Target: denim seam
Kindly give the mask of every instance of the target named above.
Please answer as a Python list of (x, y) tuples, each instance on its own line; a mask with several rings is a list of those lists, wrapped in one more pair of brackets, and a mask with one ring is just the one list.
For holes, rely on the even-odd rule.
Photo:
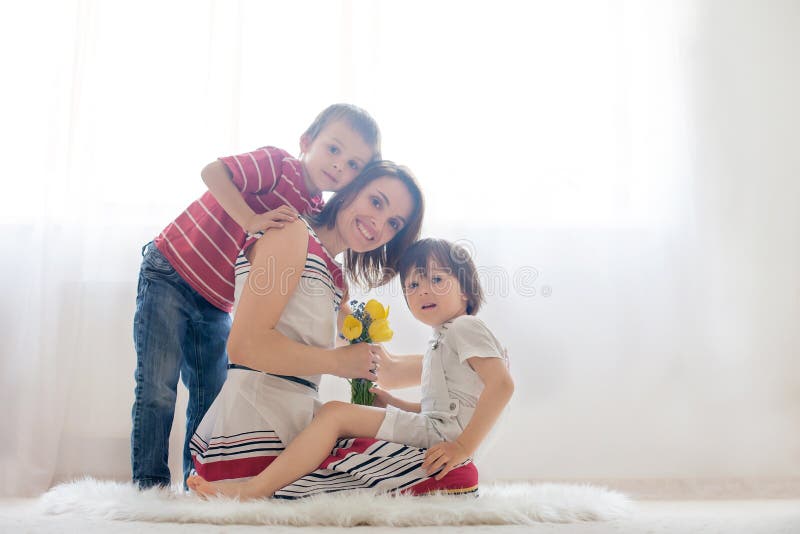
[[(134, 395), (134, 414), (132, 422), (133, 426), (132, 430), (133, 436), (131, 447), (131, 457), (132, 469), (135, 473), (136, 469), (136, 465), (134, 465), (141, 440), (141, 400), (139, 395)], [(137, 364), (135, 372), (135, 381), (137, 385), (142, 381), (141, 371), (140, 367), (141, 363), (139, 359), (141, 338), (143, 328), (141, 320), (136, 313), (134, 321), (134, 332), (136, 344), (137, 360)], [(140, 294), (143, 303), (145, 298), (144, 295), (148, 281), (144, 276), (140, 274), (140, 279), (142, 287)]]
[(202, 356), (202, 352), (203, 345), (200, 341), (199, 329), (195, 322), (195, 334), (194, 338), (195, 348), (194, 356), (195, 362), (195, 385), (197, 400), (197, 407), (199, 408), (205, 405), (202, 393), (203, 389), (200, 385), (203, 384)]

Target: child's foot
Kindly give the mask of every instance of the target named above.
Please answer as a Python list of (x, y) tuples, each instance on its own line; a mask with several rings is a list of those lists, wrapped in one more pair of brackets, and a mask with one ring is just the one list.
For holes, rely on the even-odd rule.
[(210, 482), (198, 475), (192, 475), (187, 480), (187, 484), (188, 488), (203, 498), (222, 496), (244, 500), (255, 499), (268, 496), (259, 491), (248, 482)]

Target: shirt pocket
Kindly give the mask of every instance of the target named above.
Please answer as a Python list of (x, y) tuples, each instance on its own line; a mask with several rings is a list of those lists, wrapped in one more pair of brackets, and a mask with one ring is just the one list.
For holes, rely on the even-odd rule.
[(434, 401), (433, 405), (435, 413), (448, 418), (456, 417), (460, 410), (460, 400), (453, 398), (442, 398)]

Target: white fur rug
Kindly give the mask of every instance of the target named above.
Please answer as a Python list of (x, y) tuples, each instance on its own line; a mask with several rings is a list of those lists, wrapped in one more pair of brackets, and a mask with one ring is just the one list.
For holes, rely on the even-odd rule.
[(436, 495), (417, 497), (359, 492), (346, 492), (317, 496), (296, 501), (270, 500), (243, 502), (221, 498), (204, 501), (177, 488), (139, 491), (130, 483), (99, 481), (89, 478), (55, 486), (40, 498), (41, 511), (48, 514), (72, 513), (88, 517), (130, 521), (297, 526), (353, 526), (362, 525), (405, 526), (529, 524), (536, 522), (566, 522), (608, 520), (629, 517), (634, 505), (626, 496), (606, 489), (585, 485), (513, 483), (481, 486), (479, 497)]

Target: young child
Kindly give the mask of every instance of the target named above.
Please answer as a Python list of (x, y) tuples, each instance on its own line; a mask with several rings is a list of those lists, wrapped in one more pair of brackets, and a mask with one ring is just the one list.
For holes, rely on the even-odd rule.
[(132, 411), (131, 456), (133, 481), (141, 488), (169, 484), (168, 443), (173, 417), (179, 374), (189, 391), (186, 437), (183, 462), (185, 479), (191, 468), (189, 442), (203, 416), (224, 383), (227, 370), (226, 340), (230, 331), (235, 282), (235, 261), (241, 250), (257, 237), (252, 234), (292, 221), (297, 213), (316, 214), (322, 209), (321, 191), (337, 191), (352, 181), (361, 169), (380, 155), (380, 136), (378, 126), (368, 113), (352, 105), (335, 104), (322, 111), (300, 138), (301, 156), (296, 159), (280, 148), (266, 147), (245, 154), (221, 158), (206, 166), (200, 174), (210, 189), (166, 227), (154, 240), (143, 247), (134, 321), (134, 340), (137, 356), (135, 399)]
[(376, 390), (380, 404), (388, 405), (386, 409), (354, 405), (335, 401), (325, 404), (308, 427), (291, 442), (283, 453), (256, 477), (243, 482), (209, 482), (198, 476), (190, 476), (187, 481), (189, 488), (203, 495), (221, 494), (245, 499), (272, 496), (274, 492), (317, 468), (330, 453), (339, 437), (371, 437), (428, 449), (422, 468), (439, 481), (451, 470), (472, 457), (509, 401), (513, 392), (513, 382), (509, 374), (505, 350), (483, 322), (475, 317), (483, 299), (475, 266), (463, 248), (440, 239), (424, 239), (416, 243), (407, 251), (399, 265), (399, 272), (407, 304), (415, 318), (434, 328), (434, 337), (417, 373), (417, 381), (422, 387), (422, 403), (403, 402), (382, 390)]

